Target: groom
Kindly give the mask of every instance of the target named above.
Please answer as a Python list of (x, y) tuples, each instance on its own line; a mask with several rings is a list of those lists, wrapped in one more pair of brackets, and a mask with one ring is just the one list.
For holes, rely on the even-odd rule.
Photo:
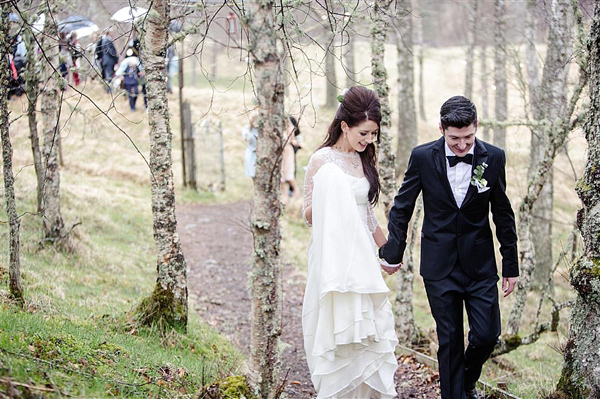
[[(501, 324), (497, 288), (498, 274), (489, 217), (491, 211), (502, 258), (502, 288), (505, 298), (513, 291), (518, 275), (517, 240), (513, 210), (506, 194), (505, 155), (503, 150), (476, 139), (477, 113), (474, 104), (464, 96), (456, 96), (447, 100), (441, 107), (439, 128), (443, 137), (436, 141), (421, 145), (413, 149), (403, 181), (389, 214), (389, 241), (379, 249), (379, 256), (391, 265), (401, 263), (406, 244), (407, 230), (418, 195), (422, 192), (424, 204), (424, 218), (421, 235), (421, 258), (420, 273), (423, 278), (432, 314), (436, 322), (439, 344), (438, 357), (442, 399), (478, 399), (475, 387), (484, 363), (492, 353), (501, 331)], [(469, 323), (468, 346), (464, 351), (463, 303), (466, 309)]]

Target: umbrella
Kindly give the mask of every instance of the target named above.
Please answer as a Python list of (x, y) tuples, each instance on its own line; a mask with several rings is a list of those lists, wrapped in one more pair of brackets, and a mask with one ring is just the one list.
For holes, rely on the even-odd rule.
[(94, 25), (91, 26), (78, 28), (70, 31), (71, 34), (75, 33), (77, 37), (78, 38), (82, 38), (91, 35), (99, 30), (98, 26), (94, 24)]
[(146, 14), (147, 14), (148, 10), (144, 8), (138, 7), (131, 7), (127, 6), (118, 10), (118, 11), (114, 13), (110, 19), (117, 22), (131, 22)]
[(33, 30), (39, 33), (41, 33), (43, 29), (45, 22), (45, 14), (43, 13), (39, 15), (39, 16), (32, 26)]
[(97, 31), (98, 29), (97, 25), (87, 18), (82, 16), (73, 15), (58, 23), (58, 28), (60, 32), (68, 33), (84, 28), (90, 28), (94, 31)]

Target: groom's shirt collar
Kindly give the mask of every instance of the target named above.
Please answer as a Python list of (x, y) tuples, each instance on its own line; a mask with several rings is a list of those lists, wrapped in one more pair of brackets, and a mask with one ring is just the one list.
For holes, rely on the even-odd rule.
[[(444, 143), (445, 155), (448, 156), (456, 156), (449, 147), (446, 141), (444, 139)], [(474, 156), (475, 143), (475, 141), (473, 145), (468, 152), (468, 154), (473, 154)]]

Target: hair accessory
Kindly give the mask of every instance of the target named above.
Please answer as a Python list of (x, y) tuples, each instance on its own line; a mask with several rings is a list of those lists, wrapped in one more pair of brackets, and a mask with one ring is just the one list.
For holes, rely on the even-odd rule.
[(345, 95), (347, 93), (349, 89), (347, 88), (345, 88), (340, 95), (337, 96), (337, 99), (340, 104), (342, 103)]

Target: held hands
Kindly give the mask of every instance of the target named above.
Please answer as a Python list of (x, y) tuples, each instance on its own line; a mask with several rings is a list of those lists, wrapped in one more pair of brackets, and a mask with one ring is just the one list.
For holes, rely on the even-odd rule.
[(391, 275), (398, 271), (402, 266), (403, 265), (401, 262), (400, 264), (387, 266), (383, 264), (381, 264), (381, 268), (389, 275)]
[(502, 285), (503, 297), (506, 297), (512, 293), (516, 284), (518, 277), (503, 277), (502, 281)]
[(388, 275), (392, 275), (402, 267), (403, 263), (395, 264), (389, 264), (385, 259), (379, 258), (379, 262), (381, 266), (381, 267)]

